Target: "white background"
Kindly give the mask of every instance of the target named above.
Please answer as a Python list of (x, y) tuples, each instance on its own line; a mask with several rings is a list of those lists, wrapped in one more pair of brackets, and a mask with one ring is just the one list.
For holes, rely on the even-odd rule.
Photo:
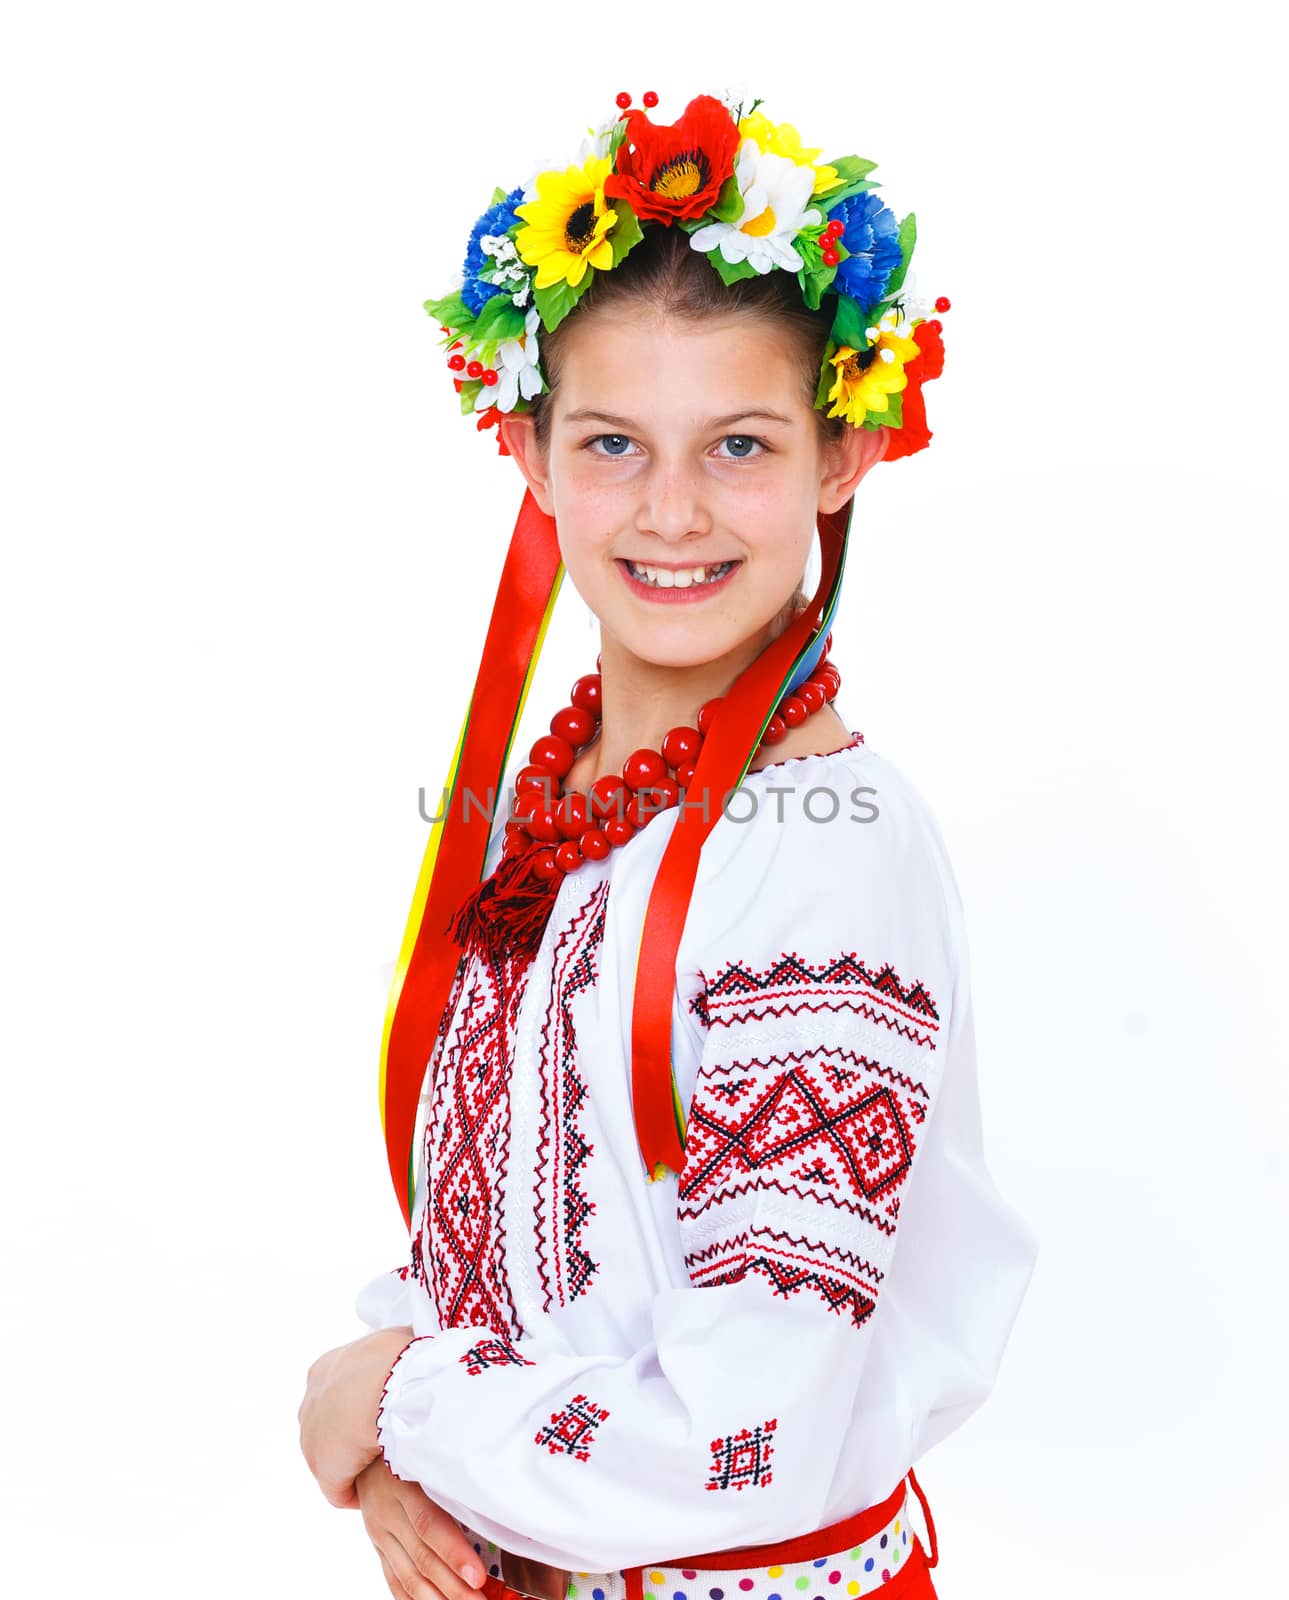
[[(919, 284), (951, 296), (946, 376), (927, 390), (935, 444), (861, 486), (836, 643), (843, 715), (925, 792), (943, 827), (969, 913), (987, 1146), (998, 1186), (1039, 1232), (1042, 1254), (992, 1398), (919, 1466), (941, 1537), (940, 1593), (950, 1596), (1200, 1595), (1285, 1582), (1275, 1538), (1283, 1487), (1286, 1183), (1284, 708), (1284, 227), (1277, 68), (1252, 7), (1136, 4), (712, 7), (221, 4), (15, 7), (0, 42), (4, 167), (4, 952), (4, 1585), (15, 1594), (375, 1596), (386, 1593), (358, 1517), (326, 1506), (296, 1449), (296, 1410), (309, 1360), (362, 1331), (351, 1308), (357, 1286), (402, 1259), (407, 1240), (385, 1171), (375, 1091), (386, 965), (395, 957), (425, 838), (416, 790), (442, 785), (522, 486), (516, 468), (460, 418), (423, 300), (447, 291), (477, 213), (543, 158), (566, 160), (620, 88), (659, 91), (666, 121), (695, 93), (743, 87), (828, 153), (870, 156), (893, 209), (919, 213)], [(534, 738), (598, 648), (585, 608), (567, 582), (529, 710)]]

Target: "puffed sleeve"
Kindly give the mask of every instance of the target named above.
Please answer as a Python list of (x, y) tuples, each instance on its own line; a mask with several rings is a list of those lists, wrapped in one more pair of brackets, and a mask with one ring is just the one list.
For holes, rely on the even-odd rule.
[[(899, 1256), (901, 1210), (920, 1187), (947, 1205), (960, 1193), (951, 1175), (926, 1170), (943, 1083), (967, 1059), (968, 1033), (954, 1018), (963, 983), (960, 918), (937, 830), (914, 792), (893, 780), (886, 795), (840, 793), (839, 812), (795, 789), (778, 805), (760, 783), (767, 808), (750, 823), (719, 822), (707, 845), (678, 967), (678, 1020), (697, 1042), (683, 1169), (675, 1186), (677, 1235), (690, 1282), (651, 1295), (644, 1339), (630, 1352), (598, 1348), (591, 1321), (561, 1314), (534, 1317), (515, 1340), (464, 1326), (413, 1337), (393, 1363), (382, 1395), (377, 1434), (389, 1468), (505, 1548), (578, 1571), (600, 1571), (802, 1535), (836, 1518), (835, 1485), (885, 1416), (865, 1417), (860, 1403), (887, 1281)], [(969, 1162), (974, 1075), (964, 1083), (967, 1134), (944, 1142), (940, 1160)], [(888, 1495), (910, 1463), (897, 1439), (881, 1494)], [(933, 1218), (952, 1232), (959, 1218)]]

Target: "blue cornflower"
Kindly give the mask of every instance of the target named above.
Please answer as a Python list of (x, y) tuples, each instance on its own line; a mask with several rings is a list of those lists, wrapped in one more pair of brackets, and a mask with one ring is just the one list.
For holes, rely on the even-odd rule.
[(838, 265), (833, 286), (854, 300), (866, 311), (872, 310), (885, 294), (890, 277), (903, 258), (898, 239), (898, 224), (894, 214), (872, 191), (863, 191), (840, 202), (829, 214), (829, 219), (838, 218), (846, 225), (840, 240), (850, 254)]
[(501, 236), (521, 220), (513, 208), (523, 201), (524, 189), (522, 185), (512, 190), (503, 201), (492, 206), (478, 219), (471, 233), (463, 268), (464, 281), (461, 292), (463, 302), (477, 316), (487, 302), (502, 290), (496, 285), (479, 277), (481, 269), (492, 259), (484, 254), (480, 241), (486, 235)]

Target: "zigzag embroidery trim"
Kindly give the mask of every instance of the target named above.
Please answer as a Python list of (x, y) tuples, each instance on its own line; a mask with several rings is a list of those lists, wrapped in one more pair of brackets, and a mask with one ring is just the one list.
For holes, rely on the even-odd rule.
[(724, 1027), (803, 1012), (858, 1012), (920, 1044), (934, 1048), (934, 1035), (939, 1032), (940, 1012), (923, 982), (904, 984), (889, 962), (873, 970), (853, 952), (845, 952), (813, 967), (792, 951), (761, 971), (738, 962), (729, 964), (690, 1001), (691, 1008), (706, 1025)]

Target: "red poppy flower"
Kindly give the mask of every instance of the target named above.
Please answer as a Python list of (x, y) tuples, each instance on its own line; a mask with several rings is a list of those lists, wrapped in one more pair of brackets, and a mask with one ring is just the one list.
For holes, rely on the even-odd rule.
[(913, 327), (912, 336), (919, 349), (919, 356), (905, 365), (907, 382), (902, 394), (902, 426), (888, 429), (889, 439), (883, 460), (888, 461), (912, 454), (928, 445), (933, 435), (927, 425), (922, 383), (940, 376), (943, 368), (944, 352), (941, 330), (935, 322), (922, 322)]
[(723, 103), (711, 95), (699, 95), (690, 101), (682, 116), (672, 125), (653, 124), (644, 112), (633, 108), (624, 113), (629, 129), (617, 152), (615, 171), (607, 176), (603, 185), (606, 196), (626, 199), (639, 219), (667, 223), (698, 218), (714, 203), (724, 182), (732, 175), (735, 156), (741, 140), (736, 123)]

